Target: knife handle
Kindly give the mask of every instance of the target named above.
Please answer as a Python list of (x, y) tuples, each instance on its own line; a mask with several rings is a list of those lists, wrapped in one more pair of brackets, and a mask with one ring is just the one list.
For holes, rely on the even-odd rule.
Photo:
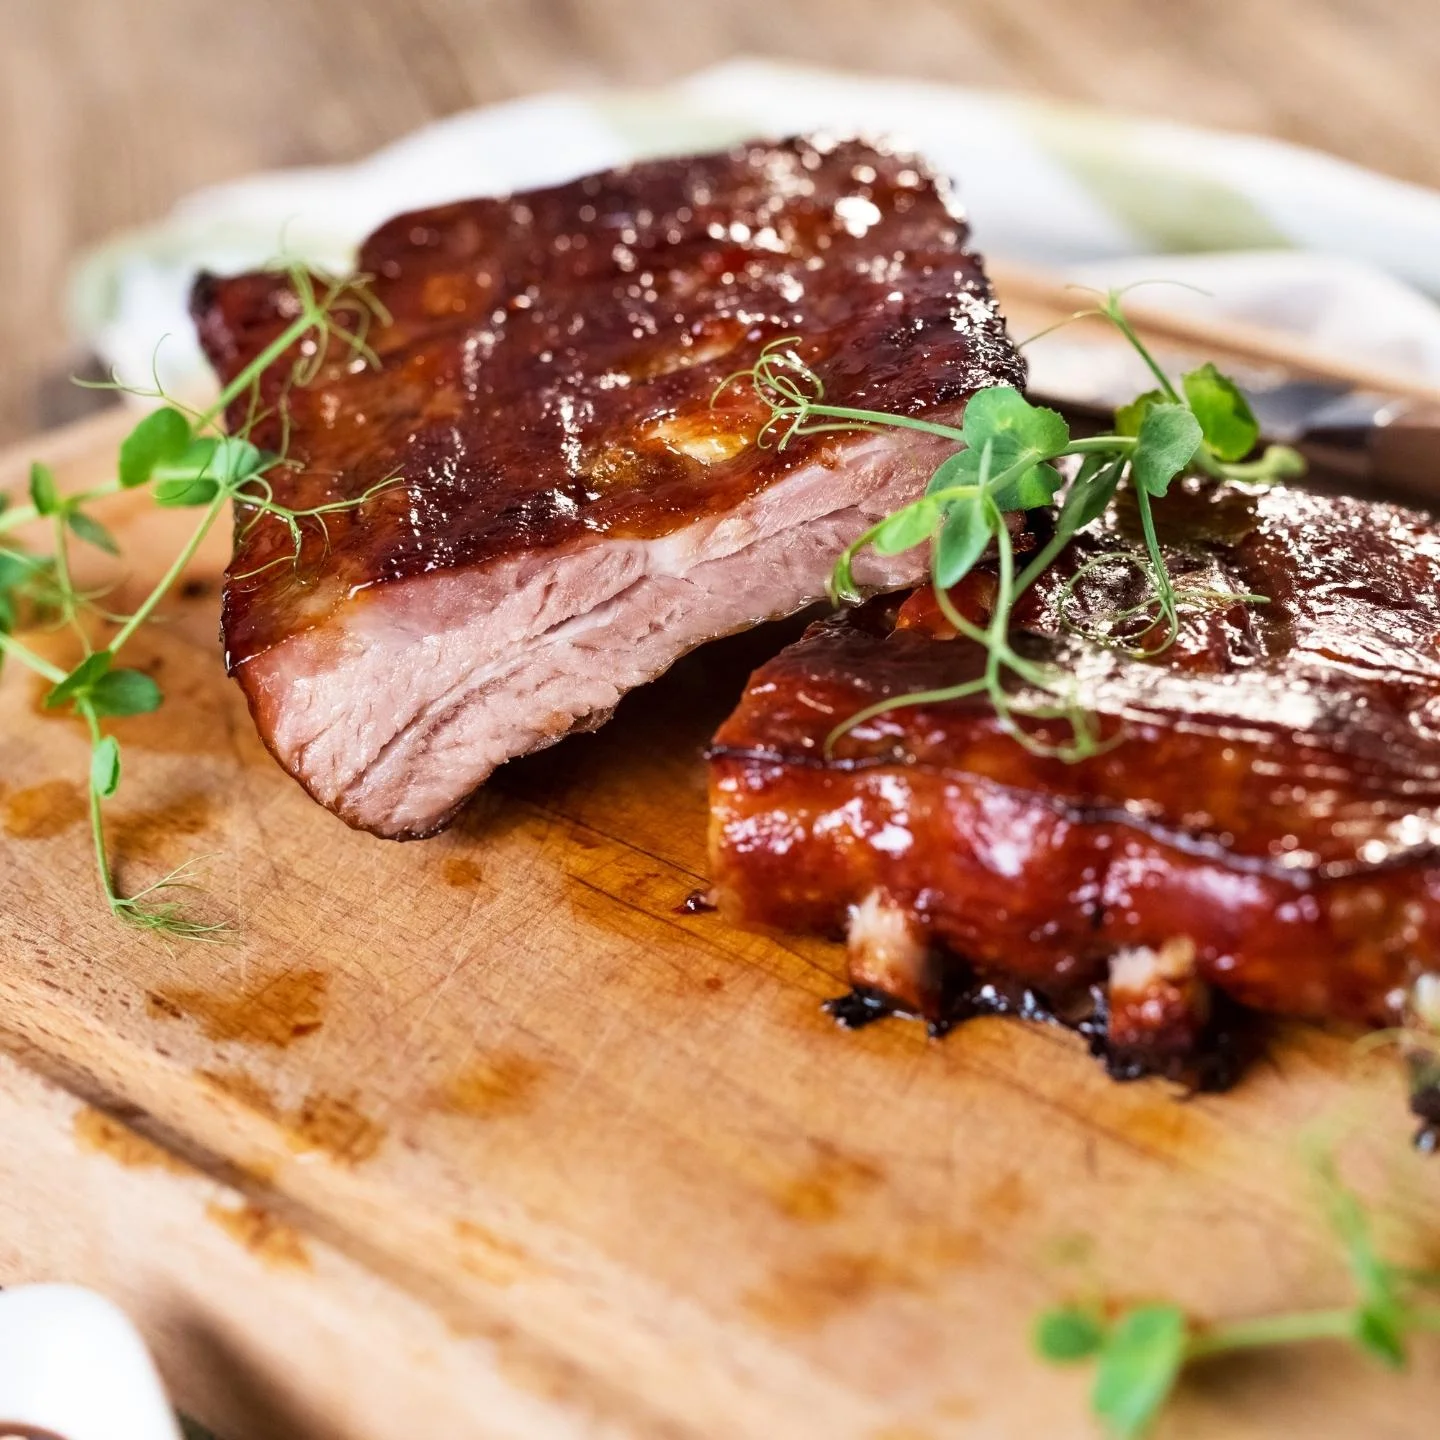
[(1312, 467), (1309, 482), (1328, 491), (1345, 491), (1440, 511), (1440, 407), (1421, 402), (1398, 401), (1379, 410), (1370, 424), (1323, 426), (1306, 430), (1295, 443)]

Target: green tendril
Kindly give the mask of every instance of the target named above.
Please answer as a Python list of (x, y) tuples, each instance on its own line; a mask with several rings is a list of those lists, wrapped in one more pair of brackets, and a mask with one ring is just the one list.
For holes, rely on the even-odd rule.
[[(389, 476), (357, 497), (296, 510), (276, 502), (269, 473), (298, 466), (289, 457), (289, 393), (314, 383), (331, 363), (377, 365), (368, 337), (372, 325), (389, 317), (362, 281), (335, 279), (294, 266), (287, 271), (298, 313), (202, 410), (169, 398), (157, 377), (152, 391), (135, 392), (162, 403), (134, 425), (119, 447), (114, 478), (91, 489), (64, 495), (46, 466), (32, 466), (29, 504), (0, 505), (0, 536), (48, 519), (52, 552), (42, 556), (11, 542), (0, 543), (0, 657), (24, 665), (50, 683), (45, 708), (71, 710), (85, 725), (90, 738), (89, 817), (99, 885), (111, 913), (130, 926), (171, 938), (215, 941), (228, 934), (228, 925), (192, 918), (185, 897), (197, 887), (194, 860), (130, 893), (120, 891), (105, 835), (104, 806), (122, 784), (120, 744), (102, 723), (106, 718), (149, 713), (162, 704), (163, 694), (151, 676), (116, 664), (120, 651), (150, 622), (229, 504), (240, 512), (242, 536), (264, 522), (282, 525), (297, 565), (307, 524), (317, 528), (328, 548), (327, 517), (362, 507), (399, 480)], [(94, 604), (101, 591), (80, 591), (72, 578), (69, 547), (72, 537), (113, 554), (119, 551), (108, 531), (87, 510), (92, 503), (129, 490), (145, 490), (161, 508), (197, 508), (200, 517), (159, 580), (131, 614), (113, 615)], [(77, 638), (84, 658), (67, 672), (23, 644), (13, 633), (24, 625), (46, 623), (70, 629)], [(250, 441), (259, 425), (277, 420), (282, 444), (279, 453), (263, 451)], [(116, 628), (104, 649), (95, 649), (86, 619), (109, 620)], [(292, 355), (288, 371), (276, 371)], [(274, 391), (267, 402), (261, 386)], [(126, 389), (116, 381), (103, 388)]]
[[(827, 404), (823, 380), (806, 364), (794, 335), (765, 344), (753, 365), (726, 377), (711, 399), (717, 406), (732, 387), (743, 386), (768, 412), (756, 433), (758, 446), (783, 450), (798, 438), (825, 433), (907, 429), (950, 440), (957, 448), (938, 465), (923, 495), (872, 526), (841, 551), (827, 585), (835, 604), (858, 604), (866, 597), (854, 573), (865, 552), (887, 557), (927, 544), (931, 550), (930, 579), (938, 609), (958, 635), (983, 651), (983, 673), (947, 687), (887, 696), (837, 723), (825, 741), (827, 754), (848, 735), (901, 708), (986, 698), (1002, 731), (1033, 753), (1073, 763), (1100, 754), (1123, 737), (1101, 738), (1099, 723), (1081, 701), (1078, 678), (1059, 663), (1041, 664), (1019, 655), (1012, 642), (1018, 604), (1062, 554), (1077, 531), (1102, 518), (1122, 486), (1132, 495), (1143, 538), (1143, 556), (1104, 556), (1081, 565), (1060, 587), (1060, 622), (1086, 639), (1141, 659), (1162, 653), (1179, 639), (1183, 615), (1236, 605), (1264, 604), (1266, 597), (1177, 586), (1171, 577), (1156, 525), (1155, 509), (1177, 477), (1193, 474), (1233, 481), (1274, 484), (1303, 472), (1303, 460), (1288, 447), (1272, 446), (1250, 461), (1260, 429), (1239, 387), (1210, 364), (1189, 372), (1177, 384), (1168, 377), (1124, 314), (1120, 290), (1075, 315), (1106, 318), (1141, 357), (1158, 386), (1117, 411), (1115, 433), (1076, 438), (1056, 412), (1032, 405), (1010, 386), (984, 388), (968, 400), (961, 428), (921, 418)], [(1102, 564), (1132, 564), (1146, 586), (1144, 600), (1086, 627), (1073, 618), (1078, 583)], [(983, 560), (997, 583), (987, 624), (978, 626), (957, 611), (949, 592)], [(1055, 515), (1052, 536), (1018, 574), (1009, 517), (1045, 508)], [(1154, 643), (1136, 648), (1127, 634), (1141, 618)], [(1072, 456), (1080, 466), (1067, 484), (1053, 463)], [(1034, 729), (1045, 722), (1060, 722), (1065, 735), (1058, 740)]]
[(1187, 1369), (1196, 1363), (1242, 1352), (1321, 1342), (1351, 1343), (1392, 1370), (1405, 1367), (1410, 1339), (1422, 1333), (1440, 1333), (1440, 1307), (1423, 1303), (1425, 1293), (1440, 1287), (1440, 1272), (1399, 1265), (1381, 1256), (1374, 1242), (1372, 1221), (1359, 1197), (1340, 1182), (1333, 1152), (1312, 1149), (1310, 1159), (1332, 1227), (1342, 1245), (1355, 1290), (1351, 1306), (1289, 1312), (1218, 1323), (1201, 1323), (1171, 1303), (1151, 1303), (1112, 1308), (1096, 1303), (1060, 1306), (1042, 1313), (1035, 1325), (1032, 1342), (1040, 1357), (1057, 1365), (1092, 1360), (1097, 1366), (1090, 1399), (1092, 1413), (1114, 1440), (1138, 1440), (1150, 1431)]

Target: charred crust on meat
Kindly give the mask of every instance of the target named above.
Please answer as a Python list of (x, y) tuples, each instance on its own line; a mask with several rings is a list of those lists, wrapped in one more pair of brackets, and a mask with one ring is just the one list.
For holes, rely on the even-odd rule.
[[(1232, 1084), (1259, 1034), (1251, 1013), (1440, 1031), (1440, 537), (1431, 518), (1390, 503), (1182, 480), (1159, 508), (1172, 571), (1218, 594), (1261, 593), (1269, 603), (1188, 613), (1173, 647), (1141, 658), (1100, 645), (1076, 629), (1065, 582), (1083, 566), (1135, 544), (1124, 506), (1076, 539), (1017, 608), (1012, 644), (1073, 673), (1106, 747), (1075, 765), (1029, 751), (1006, 733), (985, 696), (879, 712), (830, 749), (826, 737), (850, 715), (887, 697), (957, 685), (979, 673), (981, 649), (941, 625), (929, 591), (878, 600), (818, 624), (759, 671), (711, 745), (712, 875), (724, 914), (737, 923), (823, 934), (848, 917), (881, 915), (878, 944), (851, 944), (851, 977), (940, 1029), (973, 1013), (1015, 1014), (1073, 1024), (1117, 1079), (1156, 1073), (1204, 1090)], [(1440, 1103), (1434, 1074), (1415, 1087), (1415, 1108), (1435, 1146)], [(1106, 596), (1091, 589), (1082, 604), (1102, 607)]]
[(855, 986), (844, 994), (825, 1001), (822, 1008), (844, 1030), (858, 1030), (878, 1021), (904, 1012), (899, 1009), (895, 999), (871, 987)]
[[(983, 974), (954, 955), (945, 958), (945, 987), (934, 1014), (919, 1015), (879, 988), (858, 984), (821, 1007), (844, 1029), (855, 1030), (889, 1018), (922, 1019), (931, 1038), (941, 1039), (965, 1022), (979, 1017), (1003, 1017), (1069, 1030), (1079, 1037), (1113, 1080), (1126, 1082), (1155, 1077), (1175, 1082), (1191, 1092), (1210, 1093), (1232, 1089), (1256, 1055), (1262, 1030), (1258, 1018), (1222, 995), (1217, 998), (1202, 1028), (1186, 1032), (1183, 1046), (1173, 1037), (1138, 1038), (1132, 1034), (1119, 1043), (1110, 1033), (1110, 1007), (1105, 987), (1096, 983), (1058, 1001), (1004, 973)], [(1440, 1123), (1440, 1098), (1436, 1098), (1436, 1119)]]
[[(301, 785), (352, 825), (387, 835), (429, 834), (503, 761), (599, 721), (625, 690), (649, 680), (693, 646), (819, 600), (836, 552), (917, 492), (951, 445), (941, 437), (908, 433), (799, 436), (782, 452), (755, 444), (767, 407), (742, 384), (711, 400), (724, 377), (752, 365), (766, 344), (792, 335), (833, 402), (957, 422), (967, 397), (986, 384), (1022, 384), (1025, 374), (948, 190), (920, 161), (885, 144), (802, 138), (637, 164), (524, 194), (444, 205), (391, 219), (362, 245), (358, 263), (380, 308), (365, 336), (377, 366), (331, 357), (307, 386), (289, 387), (295, 355), (281, 356), (264, 374), (252, 442), (293, 462), (270, 476), (277, 501), (296, 510), (356, 497), (389, 480), (364, 506), (330, 515), (292, 564), (280, 528), (260, 524), (240, 534), (222, 602), (226, 654), (266, 744)], [(293, 281), (278, 273), (197, 279), (191, 303), (202, 345), (222, 381), (232, 380), (279, 335), (296, 308)], [(860, 583), (881, 591), (916, 582), (925, 564), (919, 553), (867, 561)], [(248, 418), (245, 396), (230, 419)]]
[(1432, 1154), (1440, 1149), (1440, 1063), (1434, 1055), (1427, 1055), (1423, 1059), (1412, 1056), (1409, 1060), (1411, 1083), (1409, 1106), (1412, 1114), (1421, 1121), (1414, 1138), (1414, 1144), (1422, 1153)]
[(1428, 970), (1416, 978), (1407, 997), (1405, 1062), (1410, 1083), (1410, 1110), (1422, 1122), (1415, 1136), (1415, 1147), (1428, 1155), (1440, 1148), (1440, 973)]

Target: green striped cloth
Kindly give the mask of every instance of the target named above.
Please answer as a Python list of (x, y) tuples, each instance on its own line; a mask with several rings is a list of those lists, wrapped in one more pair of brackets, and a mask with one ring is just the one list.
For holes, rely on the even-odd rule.
[[(183, 304), (191, 277), (202, 266), (227, 272), (287, 256), (342, 268), (360, 237), (393, 213), (441, 201), (550, 183), (631, 159), (719, 147), (742, 138), (823, 129), (895, 136), (957, 179), (981, 249), (995, 255), (1091, 276), (1141, 255), (1154, 275), (1156, 256), (1313, 251), (1338, 259), (1321, 288), (1359, 276), (1387, 282), (1390, 301), (1415, 300), (1412, 289), (1440, 296), (1440, 196), (1295, 146), (997, 93), (905, 80), (854, 76), (762, 61), (733, 61), (659, 89), (540, 95), (468, 112), (431, 125), (355, 165), (282, 171), (220, 186), (192, 196), (161, 223), (104, 245), (79, 267), (71, 292), (75, 329), (129, 384), (148, 385), (158, 339), (161, 377), (169, 387), (186, 386), (202, 372)], [(1407, 354), (1380, 357), (1440, 371), (1440, 312), (1422, 301), (1405, 318), (1425, 333)]]

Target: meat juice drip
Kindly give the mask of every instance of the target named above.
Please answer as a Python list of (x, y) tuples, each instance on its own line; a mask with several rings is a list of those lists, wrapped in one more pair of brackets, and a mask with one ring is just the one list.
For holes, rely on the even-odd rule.
[[(1136, 1046), (1116, 1047), (1109, 1041), (1109, 1001), (1102, 985), (1090, 985), (1068, 1003), (1059, 1004), (1010, 976), (986, 976), (949, 955), (946, 970), (946, 988), (939, 1013), (924, 1019), (931, 1038), (942, 1038), (967, 1020), (983, 1017), (1006, 1017), (1070, 1030), (1086, 1041), (1090, 1054), (1102, 1062), (1110, 1078), (1123, 1082), (1158, 1076), (1181, 1084), (1194, 1093), (1217, 1093), (1234, 1087), (1258, 1049), (1262, 1022), (1258, 1016), (1222, 996), (1194, 1049), (1182, 1054)], [(890, 1017), (919, 1018), (876, 987), (858, 986), (824, 1003), (822, 1007), (843, 1029), (856, 1030)], [(1440, 1122), (1440, 1091), (1436, 1091), (1436, 1119)]]

